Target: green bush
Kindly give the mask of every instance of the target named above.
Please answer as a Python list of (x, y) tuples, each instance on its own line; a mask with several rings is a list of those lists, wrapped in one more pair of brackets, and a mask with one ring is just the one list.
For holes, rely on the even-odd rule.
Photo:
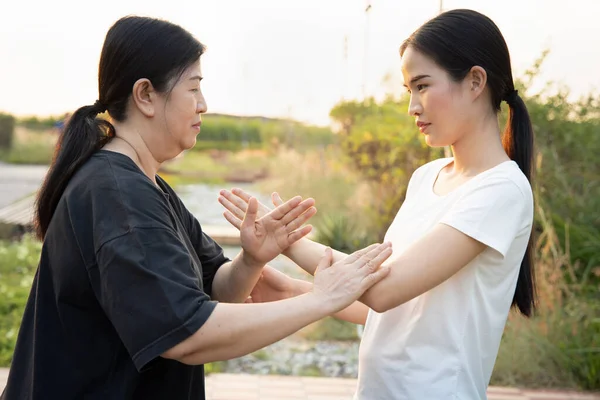
[(42, 118), (34, 116), (30, 116), (32, 117), (27, 117), (19, 119), (18, 122), (19, 125), (32, 130), (46, 130), (54, 128), (59, 120), (63, 119), (65, 117), (52, 117)]
[(0, 113), (0, 149), (10, 150), (13, 142), (15, 122), (15, 118), (11, 115), (2, 113)]
[[(537, 203), (535, 221), (536, 275), (543, 267), (551, 271), (538, 279), (538, 285), (553, 287), (554, 297), (540, 298), (540, 313), (533, 319), (518, 324), (514, 318), (507, 325), (493, 379), (496, 384), (523, 386), (565, 386), (600, 390), (600, 313), (598, 291), (600, 283), (600, 148), (600, 96), (591, 95), (576, 101), (568, 101), (568, 90), (549, 84), (540, 93), (530, 94), (528, 89), (539, 72), (545, 53), (516, 85), (528, 107), (536, 138), (535, 160), (537, 171), (533, 184)], [(443, 156), (439, 150), (426, 148), (411, 119), (404, 113), (408, 106), (406, 96), (396, 99), (391, 96), (379, 103), (370, 98), (362, 102), (341, 102), (329, 114), (338, 123), (348, 161), (362, 177), (373, 184), (373, 204), (365, 212), (373, 214), (374, 232), (380, 239), (404, 199), (409, 178), (416, 168), (430, 160)], [(351, 248), (356, 232), (343, 221), (326, 222), (321, 239), (331, 244)], [(506, 119), (506, 108), (499, 118), (502, 127)], [(344, 241), (338, 237), (348, 231)]]
[(49, 165), (52, 160), (55, 148), (47, 143), (31, 141), (32, 142), (18, 143), (14, 143), (10, 150), (1, 156), (6, 162), (16, 164), (41, 165)]
[(315, 341), (355, 341), (359, 339), (357, 329), (357, 325), (349, 322), (340, 320), (331, 317), (327, 317), (314, 323), (304, 330), (302, 335), (305, 339)]
[(329, 128), (306, 125), (296, 121), (272, 119), (257, 117), (243, 117), (209, 114), (204, 117), (201, 130), (195, 150), (231, 150), (235, 151), (248, 148), (266, 148), (282, 146), (299, 150), (303, 150), (319, 146), (325, 146), (333, 143), (337, 140)]
[(234, 152), (239, 151), (246, 149), (255, 149), (263, 147), (260, 143), (247, 143), (245, 144), (240, 141), (229, 141), (207, 140), (202, 139), (197, 141), (193, 149), (196, 151), (209, 151), (213, 150), (226, 151), (230, 151)]
[(18, 242), (0, 242), (0, 285), (0, 296), (2, 300), (0, 304), (0, 366), (9, 366), (13, 353), (22, 316), (30, 290), (34, 274), (38, 264), (41, 248), (41, 244), (31, 237), (26, 237)]
[(315, 239), (318, 242), (334, 249), (348, 254), (365, 247), (377, 241), (371, 234), (371, 236), (363, 229), (359, 225), (354, 219), (344, 214), (339, 213), (337, 214), (325, 214), (322, 218), (315, 226), (316, 230)]

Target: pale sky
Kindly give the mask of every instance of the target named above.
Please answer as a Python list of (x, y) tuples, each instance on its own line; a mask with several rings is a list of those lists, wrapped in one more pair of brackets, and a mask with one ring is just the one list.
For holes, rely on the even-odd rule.
[[(104, 36), (113, 22), (124, 15), (133, 14), (163, 18), (179, 24), (194, 34), (209, 49), (202, 58), (203, 90), (210, 112), (292, 118), (318, 124), (328, 124), (330, 108), (342, 98), (362, 98), (364, 76), (366, 94), (379, 96), (386, 91), (401, 90), (399, 45), (413, 31), (438, 12), (439, 0), (373, 0), (367, 29), (364, 0), (165, 0), (109, 0), (92, 2), (77, 0), (4, 1), (0, 13), (0, 110), (18, 115), (56, 115), (94, 102), (97, 98), (97, 68)], [(540, 85), (548, 80), (558, 81), (570, 87), (574, 98), (600, 88), (600, 0), (443, 0), (444, 9), (469, 8), (482, 12), (494, 20), (504, 35), (511, 53), (514, 75), (518, 76), (548, 47), (551, 52), (544, 66)], [(382, 84), (385, 75), (392, 75), (391, 83)], [(347, 38), (347, 56), (343, 48)]]

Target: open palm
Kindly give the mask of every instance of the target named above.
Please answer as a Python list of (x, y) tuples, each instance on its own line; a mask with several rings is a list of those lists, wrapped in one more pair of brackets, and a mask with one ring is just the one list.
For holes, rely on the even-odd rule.
[(258, 218), (258, 201), (254, 198), (250, 198), (243, 220), (234, 216), (230, 213), (224, 213), (226, 219), (240, 230), (241, 245), (246, 255), (251, 257), (258, 264), (265, 264), (279, 255), (292, 244), (308, 234), (313, 228), (309, 225), (302, 227), (316, 212), (313, 199), (303, 200), (298, 196)]

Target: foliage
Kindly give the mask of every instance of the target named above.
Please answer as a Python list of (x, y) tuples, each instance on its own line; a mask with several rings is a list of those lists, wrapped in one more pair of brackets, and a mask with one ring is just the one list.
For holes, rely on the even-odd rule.
[[(540, 299), (539, 314), (526, 325), (513, 317), (508, 323), (494, 376), (496, 383), (525, 386), (577, 386), (588, 389), (600, 389), (600, 315), (598, 289), (600, 282), (600, 164), (600, 151), (600, 97), (591, 94), (577, 101), (570, 101), (568, 90), (549, 83), (540, 93), (528, 94), (547, 52), (515, 83), (527, 105), (536, 137), (536, 151), (535, 156), (537, 171), (533, 184), (537, 204), (535, 217), (536, 249), (538, 284), (549, 289)], [(408, 107), (407, 97), (396, 99), (391, 96), (378, 103), (371, 99), (361, 102), (344, 102), (337, 105), (330, 113), (343, 135), (342, 146), (351, 164), (359, 174), (374, 185), (372, 209), (376, 215), (374, 232), (381, 238), (405, 197), (408, 180), (416, 168), (428, 161), (442, 156), (441, 151), (427, 149), (406, 111)], [(507, 119), (505, 108), (499, 116), (501, 127)], [(343, 224), (338, 223), (338, 230), (343, 230)]]
[(334, 142), (335, 138), (330, 129), (322, 127), (310, 126), (292, 120), (281, 120), (256, 117), (240, 117), (210, 114), (203, 117), (203, 125), (194, 150), (238, 150), (250, 148), (277, 148), (281, 146), (298, 149), (304, 149), (316, 146), (325, 146)]
[(13, 116), (8, 114), (0, 113), (0, 149), (10, 149), (13, 141), (14, 130), (15, 124), (15, 120)]
[(18, 119), (18, 124), (23, 127), (32, 130), (49, 130), (56, 127), (57, 125), (64, 117), (53, 117), (55, 116), (47, 117), (30, 116), (28, 117)]
[(376, 235), (381, 239), (404, 199), (411, 174), (416, 168), (442, 155), (442, 150), (431, 148), (424, 143), (415, 127), (413, 118), (406, 113), (408, 102), (406, 96), (398, 100), (390, 96), (378, 104), (372, 99), (368, 99), (361, 103), (354, 101), (340, 103), (332, 109), (330, 116), (340, 124), (343, 133), (342, 146), (351, 163), (361, 174), (366, 179), (372, 183), (372, 206), (369, 214), (377, 227)]
[(38, 262), (41, 248), (41, 244), (31, 237), (27, 236), (21, 242), (0, 242), (0, 296), (2, 300), (0, 304), (0, 366), (8, 366), (11, 361), (23, 312), (30, 290), (33, 278)]

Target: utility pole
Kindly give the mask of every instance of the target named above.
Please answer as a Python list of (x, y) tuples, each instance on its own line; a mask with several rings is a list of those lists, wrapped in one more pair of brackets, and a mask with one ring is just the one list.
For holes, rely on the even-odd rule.
[(369, 50), (369, 41), (370, 15), (369, 11), (372, 9), (371, 0), (366, 0), (365, 15), (365, 21), (364, 44), (363, 67), (363, 81), (362, 88), (363, 100), (366, 100), (367, 94), (367, 83), (366, 85), (367, 77), (368, 66)]
[(343, 58), (343, 62), (342, 85), (342, 90), (341, 101), (345, 101), (347, 97), (348, 74), (348, 35), (344, 36)]

